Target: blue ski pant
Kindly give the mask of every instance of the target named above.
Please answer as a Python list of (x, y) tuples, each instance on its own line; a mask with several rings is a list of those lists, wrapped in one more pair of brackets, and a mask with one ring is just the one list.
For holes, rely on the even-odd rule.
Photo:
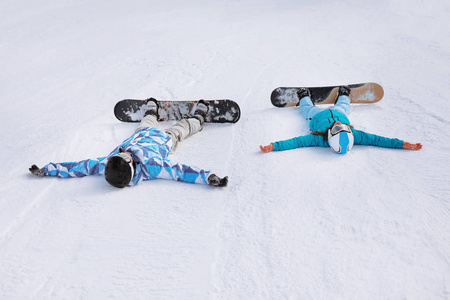
[[(318, 113), (325, 110), (324, 108), (321, 108), (314, 105), (310, 97), (306, 96), (306, 97), (302, 98), (299, 105), (300, 112), (307, 122), (308, 126), (312, 118)], [(350, 97), (343, 95), (341, 95), (334, 106), (327, 109), (332, 109), (340, 112), (346, 115), (348, 115), (350, 111)]]

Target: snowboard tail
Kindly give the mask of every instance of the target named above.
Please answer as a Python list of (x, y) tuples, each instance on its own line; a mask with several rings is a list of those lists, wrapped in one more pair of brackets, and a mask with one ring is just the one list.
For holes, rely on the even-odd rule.
[[(382, 86), (376, 83), (363, 83), (359, 84), (352, 84), (348, 85), (351, 90), (350, 96), (351, 102), (357, 104), (362, 103), (366, 104), (375, 103), (381, 100), (384, 94)], [(297, 92), (301, 87), (279, 87), (274, 90), (271, 95), (271, 101), (274, 106), (279, 107), (289, 107), (298, 105), (299, 101), (297, 96)], [(307, 87), (311, 93), (311, 98), (314, 104), (334, 104), (336, 100), (339, 88), (339, 86), (325, 86), (323, 87)]]
[[(221, 100), (204, 100), (209, 104), (209, 108), (205, 122), (212, 123), (236, 123), (240, 118), (240, 108), (238, 104), (232, 100), (223, 99)], [(179, 120), (185, 118), (193, 117), (197, 100), (176, 101), (168, 100), (158, 100), (158, 107), (159, 121)], [(117, 119), (123, 122), (140, 122), (148, 109), (147, 100), (129, 99), (124, 99), (117, 103), (114, 108), (114, 113)]]

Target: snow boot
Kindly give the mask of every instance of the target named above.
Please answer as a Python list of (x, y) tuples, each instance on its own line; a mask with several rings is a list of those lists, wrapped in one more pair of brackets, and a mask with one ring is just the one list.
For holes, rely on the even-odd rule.
[(344, 86), (340, 86), (338, 92), (335, 102), (335, 104), (336, 104), (340, 96), (349, 96), (351, 91), (351, 90), (348, 85), (347, 87), (346, 85)]
[(339, 89), (338, 93), (338, 97), (342, 95), (349, 96), (351, 91), (352, 90), (348, 87), (350, 86), (340, 86)]
[[(300, 88), (297, 92), (298, 101), (297, 106), (299, 106), (302, 99), (303, 98), (307, 97), (311, 97), (311, 93), (308, 88), (302, 88), (304, 87)], [(314, 102), (313, 103), (315, 106)]]
[(308, 96), (309, 97), (311, 97), (311, 94), (308, 88), (305, 88), (301, 87), (297, 92), (297, 94), (299, 101), (297, 104), (297, 106), (299, 106), (301, 99)]

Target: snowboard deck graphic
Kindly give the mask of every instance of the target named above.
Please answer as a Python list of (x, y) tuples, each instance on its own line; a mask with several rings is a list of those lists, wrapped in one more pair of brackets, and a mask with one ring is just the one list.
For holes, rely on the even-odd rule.
[[(209, 108), (205, 122), (214, 123), (236, 123), (240, 118), (240, 107), (235, 101), (227, 99), (222, 99), (220, 100), (203, 100), (209, 103)], [(157, 121), (179, 120), (183, 118), (193, 117), (195, 106), (198, 100), (184, 100), (179, 101), (173, 100), (158, 100), (159, 110), (158, 108), (159, 120)], [(117, 103), (114, 108), (114, 113), (117, 119), (123, 122), (140, 122), (148, 108), (147, 100), (129, 99), (124, 99)]]
[[(366, 104), (378, 102), (382, 99), (384, 92), (382, 86), (376, 83), (363, 83), (359, 84), (353, 84), (347, 85), (351, 88), (350, 98), (352, 103), (358, 104), (362, 103)], [(301, 87), (280, 87), (273, 90), (271, 97), (271, 101), (274, 106), (279, 107), (287, 107), (296, 106), (299, 101), (297, 96), (297, 92)], [(314, 104), (334, 104), (336, 100), (339, 88), (339, 86), (325, 86), (323, 87), (307, 87), (311, 93), (311, 98)]]

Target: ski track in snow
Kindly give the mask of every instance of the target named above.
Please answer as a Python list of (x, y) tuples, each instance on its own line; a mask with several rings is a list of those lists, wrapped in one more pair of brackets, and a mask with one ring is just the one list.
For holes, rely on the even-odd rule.
[[(0, 299), (436, 299), (450, 298), (450, 176), (448, 171), (450, 128), (448, 94), (450, 32), (447, 25), (450, 6), (446, 1), (382, 1), (375, 4), (367, 1), (320, 2), (270, 1), (263, 5), (255, 0), (206, 2), (199, 0), (164, 3), (138, 0), (128, 2), (90, 3), (66, 1), (33, 3), (4, 0), (0, 6), (0, 75), (2, 107), (0, 197)], [(117, 122), (112, 112), (115, 102), (127, 98), (143, 99), (150, 97), (162, 99), (232, 99), (240, 104), (242, 115), (237, 124), (206, 124), (204, 130), (181, 143), (171, 160), (208, 169), (220, 176), (229, 175), (229, 186), (222, 189), (158, 180), (119, 190), (110, 187), (101, 176), (76, 179), (35, 178), (26, 171), (35, 162), (39, 167), (49, 162), (73, 161), (106, 155), (133, 132), (137, 125)], [(349, 117), (356, 129), (425, 145), (419, 152), (356, 146), (345, 156), (334, 155), (330, 149), (312, 148), (262, 154), (258, 146), (308, 133), (308, 127), (296, 108), (274, 108), (270, 102), (270, 91), (279, 86), (316, 86), (378, 81), (385, 90), (384, 99), (375, 105), (354, 105)], [(173, 122), (159, 124), (164, 129)]]

